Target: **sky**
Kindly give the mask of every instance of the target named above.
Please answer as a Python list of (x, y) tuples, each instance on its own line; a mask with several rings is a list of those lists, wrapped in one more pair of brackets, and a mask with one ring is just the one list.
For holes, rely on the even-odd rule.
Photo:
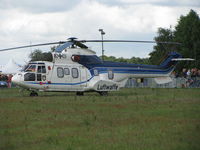
[[(33, 44), (53, 42), (66, 40), (70, 37), (76, 37), (81, 40), (101, 39), (99, 29), (103, 29), (105, 32), (104, 39), (110, 40), (114, 39), (121, 40), (153, 40), (157, 33), (158, 27), (167, 28), (174, 28), (177, 24), (177, 22), (181, 15), (187, 15), (191, 9), (200, 14), (200, 0), (0, 0), (0, 49), (13, 47)], [(125, 43), (104, 43), (105, 55), (126, 58), (137, 57), (146, 58), (153, 49), (153, 44)], [(39, 47), (20, 49), (12, 51), (0, 52), (0, 65), (5, 65), (10, 59), (14, 59), (17, 63), (22, 64), (29, 61), (29, 55), (34, 49), (38, 48), (45, 52), (50, 50), (50, 46), (43, 47)], [(101, 55), (101, 43), (87, 43), (87, 45), (99, 55)]]

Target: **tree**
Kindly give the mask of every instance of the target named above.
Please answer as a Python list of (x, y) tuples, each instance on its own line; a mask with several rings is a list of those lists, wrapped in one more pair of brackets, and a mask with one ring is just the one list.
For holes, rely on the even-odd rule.
[(117, 58), (113, 56), (104, 56), (104, 60), (106, 61), (119, 62), (129, 63), (140, 64), (149, 64), (149, 60), (150, 59), (146, 58), (133, 57), (129, 59), (130, 58), (122, 58), (124, 57)]
[(37, 49), (33, 51), (29, 56), (31, 59), (31, 61), (52, 61), (53, 59), (51, 52), (44, 52), (44, 54), (41, 50)]
[(200, 19), (198, 15), (195, 11), (191, 10), (190, 11), (186, 16), (181, 16), (173, 32), (170, 27), (170, 29), (159, 28), (158, 31), (158, 36), (154, 38), (157, 41), (167, 41), (178, 42), (182, 43), (181, 46), (168, 45), (158, 44), (154, 46), (154, 50), (149, 54), (150, 56), (150, 61), (154, 64), (158, 64), (160, 58), (170, 51), (174, 51), (178, 52), (183, 55), (183, 57), (195, 58), (195, 63), (188, 63), (182, 62), (179, 66), (179, 68), (183, 68), (185, 67), (189, 68), (196, 67), (200, 67)]
[(191, 63), (186, 66), (189, 67), (200, 67), (200, 19), (198, 15), (195, 11), (191, 10), (187, 16), (181, 16), (178, 22), (178, 24), (175, 28), (175, 33), (174, 31), (175, 39), (175, 40), (181, 42), (182, 44), (181, 48), (177, 50), (184, 56), (182, 57), (188, 57), (193, 58), (195, 59), (195, 63)]
[[(158, 44), (154, 46), (154, 50), (149, 54), (150, 56), (150, 61), (152, 64), (156, 64), (157, 65), (161, 63), (161, 62), (167, 54), (169, 52), (174, 50), (174, 45), (168, 44), (164, 44), (158, 43)], [(173, 41), (174, 39), (174, 35), (172, 29), (159, 28), (157, 34), (158, 32), (158, 36), (153, 39), (158, 42), (161, 41)]]

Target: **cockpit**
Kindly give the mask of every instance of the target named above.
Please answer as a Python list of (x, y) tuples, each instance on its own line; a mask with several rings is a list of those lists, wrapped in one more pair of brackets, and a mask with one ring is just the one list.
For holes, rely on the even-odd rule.
[(36, 70), (36, 65), (32, 64), (28, 64), (24, 69), (23, 71), (26, 72), (35, 72)]
[(46, 70), (45, 63), (29, 63), (24, 69), (23, 71), (26, 72), (28, 72), (24, 74), (24, 81), (45, 81), (46, 79)]

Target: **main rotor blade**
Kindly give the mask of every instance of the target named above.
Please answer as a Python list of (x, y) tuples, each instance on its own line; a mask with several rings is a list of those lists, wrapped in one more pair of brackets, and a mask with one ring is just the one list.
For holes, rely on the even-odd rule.
[(42, 46), (49, 45), (58, 44), (62, 44), (66, 42), (67, 41), (59, 41), (59, 42), (45, 43), (39, 44), (29, 45), (17, 47), (9, 48), (4, 49), (0, 49), (0, 53), (2, 51), (7, 51), (12, 50), (25, 48), (32, 47)]
[(171, 44), (180, 45), (182, 44), (178, 42), (174, 42), (160, 41), (146, 41), (132, 40), (84, 40), (79, 42), (123, 42), (138, 43), (154, 43), (167, 44)]

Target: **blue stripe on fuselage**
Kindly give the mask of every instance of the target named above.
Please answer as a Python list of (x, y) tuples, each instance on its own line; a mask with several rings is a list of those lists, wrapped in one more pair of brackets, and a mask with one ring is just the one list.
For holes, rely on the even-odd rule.
[(112, 73), (128, 74), (166, 74), (172, 71), (174, 68), (172, 65), (170, 68), (164, 69), (145, 69), (137, 68), (139, 69), (131, 68), (111, 67), (97, 67), (90, 69), (90, 72), (93, 76), (94, 74), (94, 70), (98, 70), (99, 74), (104, 73), (108, 73), (109, 70), (111, 70), (114, 72)]

